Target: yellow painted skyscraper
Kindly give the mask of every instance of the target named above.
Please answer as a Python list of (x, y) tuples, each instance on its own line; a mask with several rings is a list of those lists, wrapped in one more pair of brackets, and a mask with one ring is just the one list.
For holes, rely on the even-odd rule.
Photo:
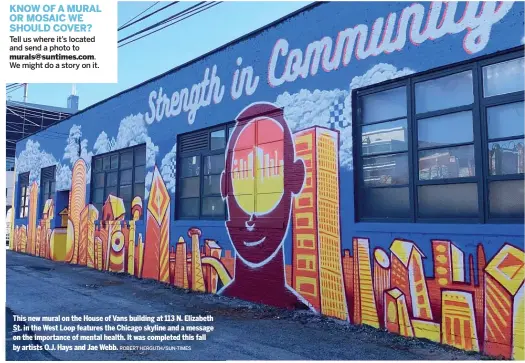
[(317, 168), (318, 172), (317, 179), (318, 230), (319, 238), (321, 301), (321, 313), (346, 320), (348, 316), (343, 279), (340, 226), (339, 222), (340, 218), (339, 191), (339, 169), (338, 148), (339, 142), (338, 133), (327, 129), (317, 128)]
[(379, 328), (379, 324), (373, 287), (371, 269), (370, 253), (369, 240), (364, 238), (354, 238), (353, 242), (354, 260), (354, 324), (366, 324), (374, 327)]
[(85, 206), (86, 188), (86, 164), (84, 160), (80, 158), (74, 164), (72, 172), (71, 189), (69, 201), (69, 216), (73, 229), (72, 233), (68, 233), (67, 238), (66, 261), (76, 264), (78, 261), (78, 248), (80, 228), (81, 213)]
[(476, 328), (474, 312), (474, 307), (472, 294), (468, 292), (444, 290), (442, 294), (442, 342), (456, 347), (461, 349), (479, 351), (479, 345)]
[(388, 331), (409, 337), (414, 336), (413, 329), (408, 312), (408, 308), (405, 296), (402, 291), (397, 288), (393, 288), (384, 292), (385, 299), (384, 303), (385, 309), (385, 326)]

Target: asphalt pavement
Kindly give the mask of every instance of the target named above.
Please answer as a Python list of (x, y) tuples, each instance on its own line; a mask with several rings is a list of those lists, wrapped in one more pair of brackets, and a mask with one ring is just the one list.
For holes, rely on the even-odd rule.
[[(126, 274), (118, 274), (98, 271), (90, 268), (49, 261), (38, 257), (7, 251), (7, 271), (6, 354), (7, 360), (242, 360), (459, 360), (475, 360), (485, 358), (478, 354), (471, 353), (420, 339), (409, 339), (365, 326), (357, 326), (303, 311), (286, 311), (220, 296), (190, 292), (150, 280), (140, 280)], [(58, 349), (13, 352), (13, 315), (34, 316), (137, 316), (192, 315), (212, 316), (214, 331), (206, 335), (206, 340), (187, 342), (166, 341), (161, 344), (146, 342), (121, 341), (116, 345), (161, 345), (164, 350), (146, 350), (139, 348), (124, 350), (66, 351)], [(57, 333), (39, 331), (39, 337)], [(168, 351), (166, 347), (176, 347), (181, 345), (186, 347)], [(53, 347), (47, 341), (40, 346)]]

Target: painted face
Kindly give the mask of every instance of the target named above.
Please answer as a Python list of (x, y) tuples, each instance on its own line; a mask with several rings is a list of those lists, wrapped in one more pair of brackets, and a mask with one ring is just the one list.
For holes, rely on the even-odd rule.
[(248, 107), (238, 116), (236, 126), (228, 144), (228, 154), (226, 160), (226, 166), (221, 179), (221, 195), (226, 199), (229, 217), (226, 226), (238, 254), (246, 261), (255, 264), (265, 261), (278, 249), (284, 239), (290, 216), (292, 196), (300, 191), (304, 180), (304, 166), (301, 160), (296, 161), (292, 137), (281, 110), (273, 105), (259, 102)]

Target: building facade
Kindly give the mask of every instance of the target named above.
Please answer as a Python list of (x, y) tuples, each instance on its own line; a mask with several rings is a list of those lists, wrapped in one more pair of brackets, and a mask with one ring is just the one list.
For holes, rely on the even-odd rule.
[(524, 59), (523, 2), (422, 3), (386, 2), (316, 3), (182, 66), (88, 108), (70, 118), (17, 143), (15, 209), (10, 247), (14, 250), (104, 270), (124, 272), (178, 286), (288, 308), (304, 308), (344, 320), (507, 358), (524, 359), (523, 322), (525, 263), (523, 223), (524, 201)]

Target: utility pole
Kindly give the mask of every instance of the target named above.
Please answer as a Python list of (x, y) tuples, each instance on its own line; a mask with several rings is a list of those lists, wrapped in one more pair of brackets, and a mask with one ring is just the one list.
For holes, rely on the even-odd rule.
[(27, 102), (28, 92), (28, 84), (26, 83), (24, 83), (24, 93), (23, 102), (25, 103)]

